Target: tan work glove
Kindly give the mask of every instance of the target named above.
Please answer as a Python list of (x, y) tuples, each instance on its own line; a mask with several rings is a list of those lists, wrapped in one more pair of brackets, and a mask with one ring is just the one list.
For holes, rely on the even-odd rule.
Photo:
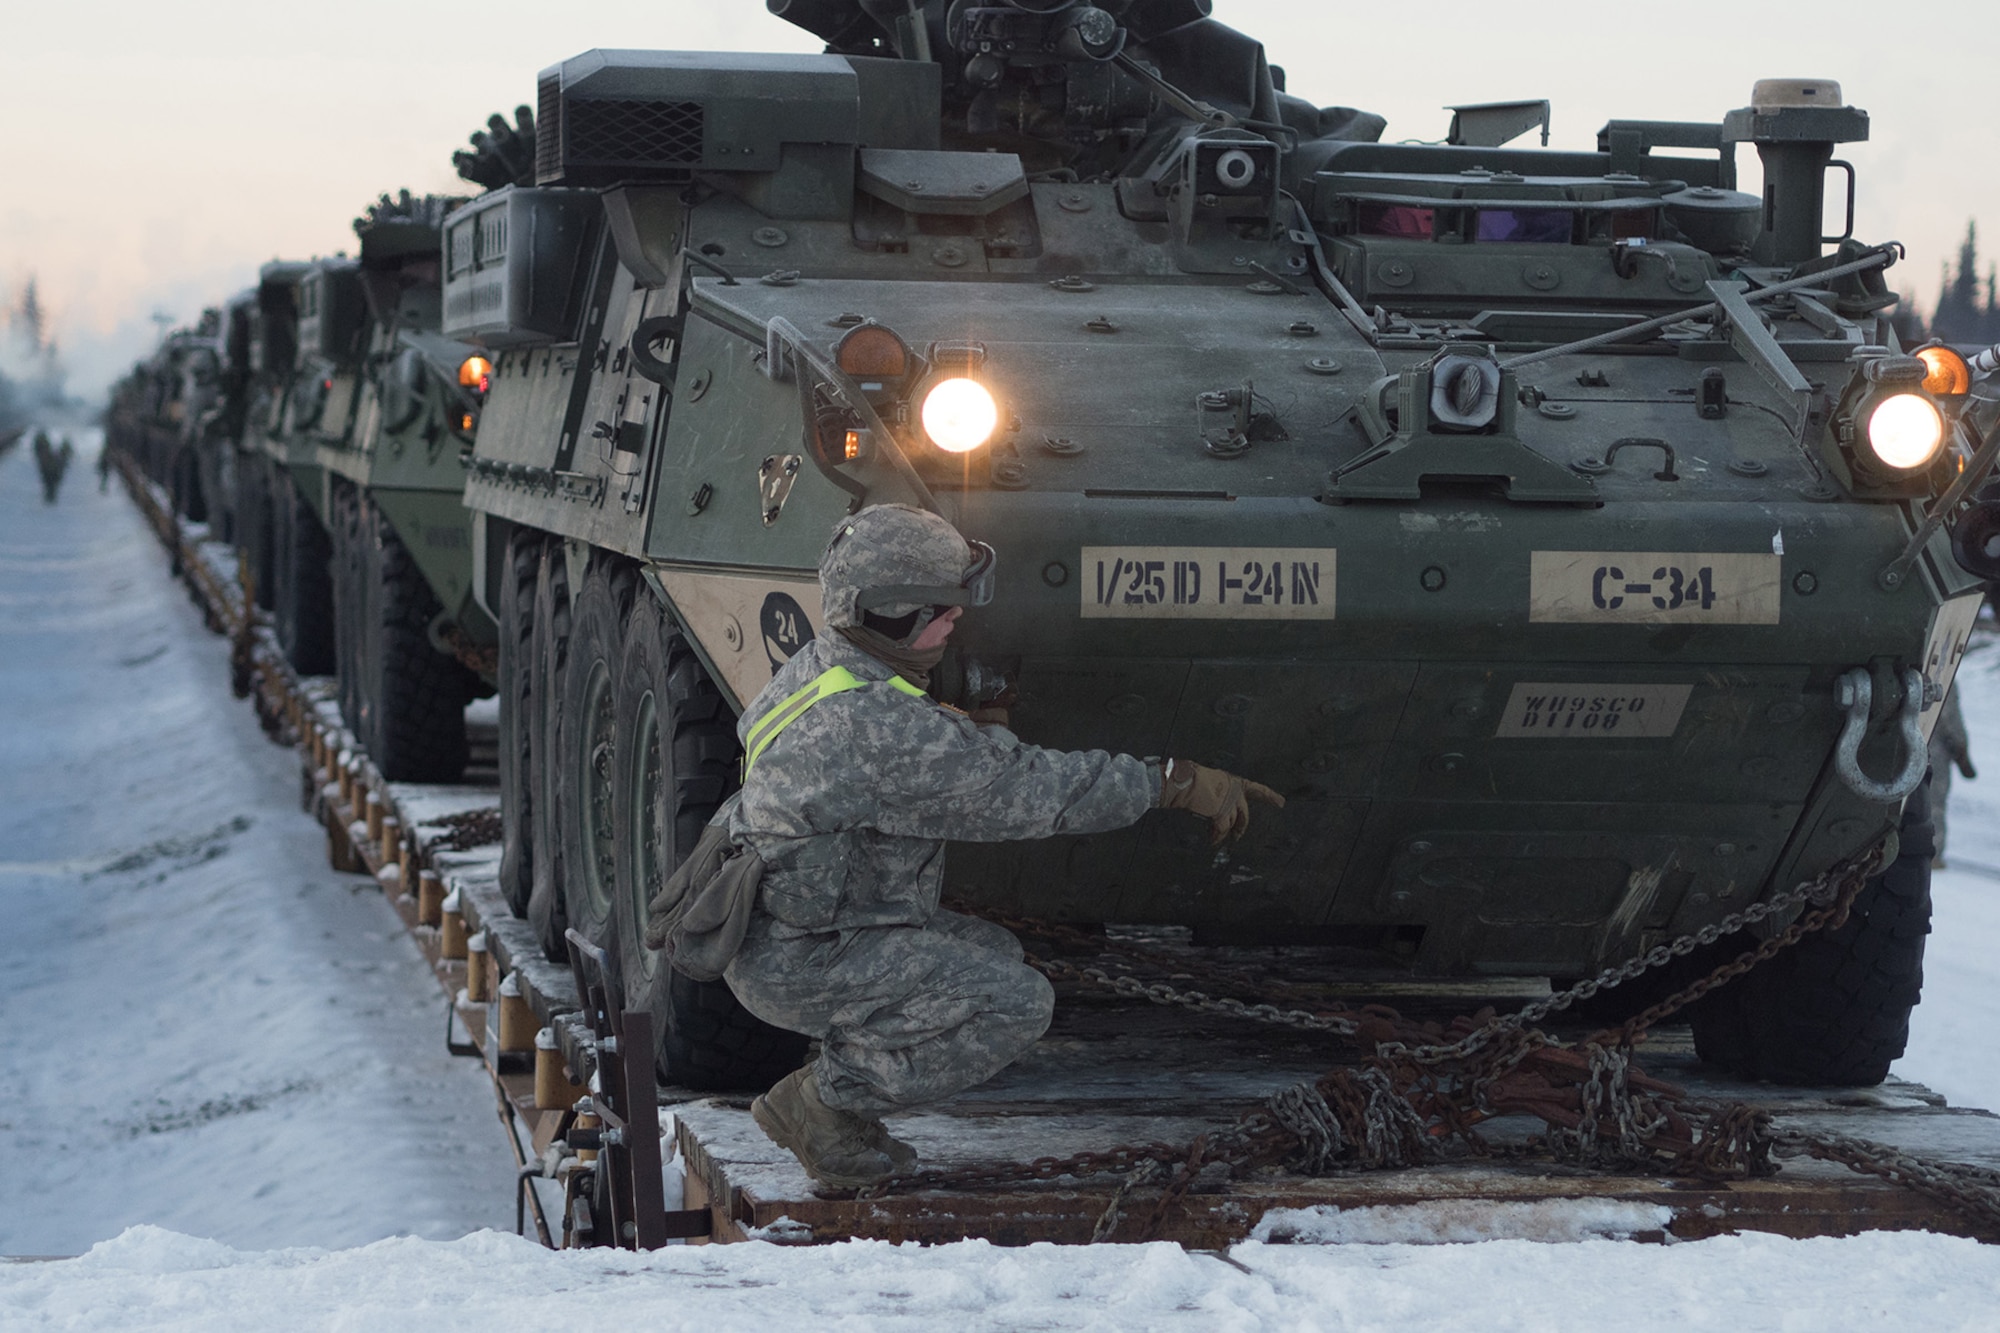
[(1273, 789), (1222, 770), (1179, 759), (1170, 759), (1163, 773), (1159, 803), (1161, 808), (1186, 810), (1211, 822), (1211, 846), (1242, 837), (1250, 823), (1249, 801), (1253, 799), (1281, 809), (1286, 803), (1284, 797)]

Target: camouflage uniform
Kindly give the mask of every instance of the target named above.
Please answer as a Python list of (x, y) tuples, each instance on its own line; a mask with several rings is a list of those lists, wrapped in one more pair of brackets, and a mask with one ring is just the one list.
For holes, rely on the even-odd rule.
[[(1004, 929), (939, 909), (945, 840), (999, 841), (1118, 829), (1136, 821), (1159, 800), (1158, 763), (1099, 751), (1063, 752), (1025, 745), (1004, 727), (979, 725), (958, 711), (894, 689), (892, 668), (837, 634), (813, 639), (785, 665), (742, 715), (738, 734), (745, 738), (778, 703), (838, 665), (870, 684), (825, 698), (802, 713), (756, 756), (742, 792), (717, 817), (766, 861), (761, 891), (743, 947), (724, 975), (744, 1007), (771, 1024), (820, 1039), (815, 1083), (826, 1105), (870, 1117), (943, 1099), (992, 1076), (1040, 1037), (1052, 1014), (1053, 993), (1045, 978), (1022, 963), (1019, 943)], [(856, 624), (856, 612), (832, 592), (829, 622)]]
[(727, 816), (733, 838), (754, 847), (767, 863), (755, 917), (726, 979), (745, 1007), (769, 1023), (821, 1039), (816, 1081), (827, 1105), (872, 1116), (941, 1099), (990, 1078), (1042, 1035), (1052, 1014), (1053, 994), (1045, 978), (1022, 963), (1020, 946), (1006, 930), (938, 909), (946, 840), (998, 841), (1110, 830), (1132, 824), (1157, 802), (1158, 766), (1130, 756), (1048, 750), (1023, 744), (1003, 727), (979, 726), (955, 711), (890, 689), (891, 669), (842, 639), (821, 636), (801, 650), (747, 709), (738, 729), (744, 736), (772, 707), (834, 665), (876, 683), (823, 700), (800, 717), (764, 751)]
[(1955, 682), (1945, 699), (1929, 743), (1929, 755), (1931, 775), (1930, 806), (1935, 833), (1933, 866), (1943, 867), (1947, 830), (1947, 808), (1954, 767), (1967, 779), (1977, 776), (1969, 752), (1969, 737), (1957, 697)]

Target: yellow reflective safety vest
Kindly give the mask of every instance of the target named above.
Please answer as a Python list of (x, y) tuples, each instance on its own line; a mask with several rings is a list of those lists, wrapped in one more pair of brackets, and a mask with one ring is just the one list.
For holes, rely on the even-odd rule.
[[(745, 780), (759, 757), (782, 732), (814, 705), (829, 697), (875, 683), (857, 676), (844, 666), (833, 666), (780, 702), (757, 723), (746, 736), (742, 775)], [(924, 691), (898, 675), (892, 675), (886, 683), (901, 693), (919, 698), (928, 698)]]

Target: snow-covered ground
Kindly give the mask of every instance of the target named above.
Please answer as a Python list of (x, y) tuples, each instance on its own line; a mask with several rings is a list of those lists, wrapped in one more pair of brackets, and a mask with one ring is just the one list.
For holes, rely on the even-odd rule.
[(513, 1170), (483, 1071), (443, 1048), (444, 996), (373, 880), (328, 871), (319, 828), (300, 812), (298, 763), (260, 732), (251, 709), (228, 693), (227, 643), (206, 631), (155, 538), (119, 485), (98, 492), (93, 441), (81, 447), (55, 507), (44, 506), (26, 448), (0, 459), (0, 1129), (0, 1254), (75, 1254), (138, 1223), (154, 1223), (244, 1246), (360, 1244), (396, 1233), (450, 1239), (482, 1226), (511, 1227)]
[(2000, 635), (1991, 619), (1983, 619), (1956, 679), (1979, 780), (1954, 779), (1949, 795), (1947, 867), (1933, 874), (1934, 924), (1926, 949), (1924, 997), (1914, 1014), (1907, 1055), (1893, 1068), (1896, 1074), (1928, 1085), (1954, 1103), (2000, 1111)]
[[(0, 1264), (0, 1328), (239, 1330), (611, 1326), (720, 1329), (1467, 1329), (1992, 1329), (2000, 1325), (2000, 1249), (1923, 1233), (1795, 1242), (1757, 1234), (1660, 1247), (1619, 1241), (1238, 1245), (1225, 1254), (1189, 1254), (1169, 1245), (999, 1249), (977, 1242), (931, 1248), (865, 1242), (797, 1249), (766, 1244), (558, 1254), (483, 1228), (510, 1228), (512, 1167), (477, 1069), (443, 1055), (437, 987), (370, 882), (324, 871), (318, 830), (296, 810), (296, 768), (226, 691), (225, 644), (205, 632), (130, 503), (79, 466), (53, 510), (33, 495), (32, 461), (18, 451), (0, 463), (0, 1032), (0, 1255), (89, 1253), (67, 1262)], [(1988, 633), (1960, 677), (1983, 780), (1953, 786), (1950, 869), (1939, 874), (1928, 986), (1902, 1073), (1960, 1102), (2000, 1107), (2000, 768), (2000, 644)], [(1555, 1211), (1532, 1222), (1548, 1238), (1603, 1230), (1602, 1221)]]

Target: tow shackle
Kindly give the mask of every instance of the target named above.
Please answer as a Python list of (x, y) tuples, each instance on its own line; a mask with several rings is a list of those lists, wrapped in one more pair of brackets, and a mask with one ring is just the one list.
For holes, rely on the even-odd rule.
[(1929, 684), (1917, 669), (1905, 669), (1902, 679), (1904, 689), (1898, 724), (1906, 754), (1901, 770), (1886, 783), (1869, 778), (1859, 764), (1859, 750), (1867, 730), (1872, 703), (1872, 676), (1866, 668), (1853, 668), (1837, 680), (1836, 699), (1847, 715), (1836, 746), (1835, 761), (1837, 775), (1852, 792), (1868, 800), (1886, 803), (1899, 802), (1911, 794), (1922, 781), (1928, 766), (1928, 751), (1919, 722), (1929, 694)]

